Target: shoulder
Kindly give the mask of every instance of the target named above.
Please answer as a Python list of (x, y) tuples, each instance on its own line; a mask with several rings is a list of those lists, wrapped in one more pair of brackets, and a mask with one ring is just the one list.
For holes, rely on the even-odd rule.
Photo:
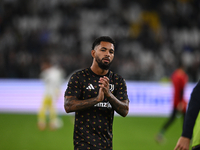
[(89, 69), (87, 68), (83, 69), (82, 69), (75, 72), (74, 74), (78, 76), (84, 76), (89, 74)]
[(118, 80), (119, 79), (123, 79), (123, 77), (117, 73), (112, 71), (110, 71), (109, 74), (112, 78), (114, 78)]
[(195, 85), (194, 89), (197, 89), (199, 93), (200, 87), (200, 79), (196, 85)]
[(83, 77), (87, 75), (89, 71), (88, 68), (84, 68), (86, 69), (82, 69), (74, 71), (70, 76), (70, 80), (72, 78), (76, 78), (74, 77), (78, 78)]
[(110, 78), (114, 80), (116, 83), (117, 81), (120, 82), (118, 81), (123, 82), (121, 81), (125, 82), (125, 79), (120, 75), (119, 74), (112, 71), (110, 71), (109, 75), (110, 73)]

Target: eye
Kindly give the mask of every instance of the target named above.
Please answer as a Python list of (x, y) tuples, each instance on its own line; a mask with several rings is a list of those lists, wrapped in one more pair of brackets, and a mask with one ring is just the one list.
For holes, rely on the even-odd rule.
[(109, 51), (111, 52), (109, 53), (114, 54), (114, 51), (112, 50)]

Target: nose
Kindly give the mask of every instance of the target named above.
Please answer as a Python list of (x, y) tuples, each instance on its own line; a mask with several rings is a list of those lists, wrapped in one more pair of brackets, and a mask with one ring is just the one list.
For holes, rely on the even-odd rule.
[(106, 51), (106, 56), (110, 57), (111, 55), (109, 51)]

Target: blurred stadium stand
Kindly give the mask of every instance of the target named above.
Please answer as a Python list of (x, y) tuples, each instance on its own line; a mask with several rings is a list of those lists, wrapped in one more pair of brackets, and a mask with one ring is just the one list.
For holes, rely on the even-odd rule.
[(0, 0), (0, 78), (39, 78), (40, 68), (40, 62), (43, 57), (47, 55), (51, 56), (52, 60), (62, 66), (68, 75), (78, 69), (90, 66), (92, 59), (90, 55), (91, 46), (94, 38), (103, 35), (110, 35), (117, 42), (115, 59), (112, 66), (112, 70), (119, 73), (127, 80), (159, 81), (164, 77), (169, 77), (173, 70), (177, 67), (178, 59), (183, 59), (186, 66), (190, 81), (195, 82), (199, 79), (200, 65), (200, 0)]

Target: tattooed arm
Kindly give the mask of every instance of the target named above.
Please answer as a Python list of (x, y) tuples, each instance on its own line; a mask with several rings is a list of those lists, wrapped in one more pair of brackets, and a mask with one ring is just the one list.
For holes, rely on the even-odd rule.
[(112, 93), (109, 94), (112, 96), (108, 97), (108, 99), (112, 106), (118, 114), (119, 114), (124, 117), (128, 114), (129, 110), (129, 100), (128, 99), (126, 100), (121, 101), (116, 98)]
[(97, 97), (84, 100), (78, 100), (76, 96), (65, 96), (64, 103), (64, 107), (66, 112), (68, 113), (77, 111), (85, 109), (90, 107), (98, 103), (99, 102), (103, 101), (104, 97), (104, 94), (101, 88), (99, 89), (99, 93)]
[(105, 77), (100, 78), (99, 83), (100, 83), (99, 85), (102, 89), (105, 95), (109, 101), (110, 103), (117, 113), (124, 117), (128, 114), (129, 110), (129, 102), (128, 98), (127, 100), (121, 100), (121, 101), (119, 100), (110, 92), (109, 87), (109, 80), (108, 78), (104, 76)]

